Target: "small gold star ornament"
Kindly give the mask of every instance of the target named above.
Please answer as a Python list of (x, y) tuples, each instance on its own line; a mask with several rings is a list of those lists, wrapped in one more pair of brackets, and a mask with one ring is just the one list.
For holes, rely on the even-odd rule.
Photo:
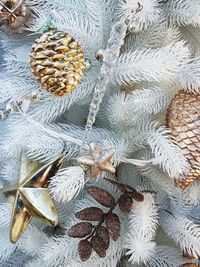
[(82, 165), (85, 171), (88, 172), (89, 170), (89, 174), (91, 178), (96, 178), (103, 171), (111, 173), (115, 173), (115, 168), (112, 163), (113, 156), (115, 153), (115, 149), (103, 149), (100, 145), (92, 143), (92, 144), (89, 145), (89, 149), (85, 154), (85, 155), (78, 158), (78, 162)]
[(35, 171), (33, 171), (24, 179), (22, 171), (20, 174), (20, 178), (18, 187), (16, 191), (16, 195), (13, 208), (11, 225), (10, 234), (10, 239), (13, 243), (17, 242), (20, 237), (23, 233), (27, 227), (32, 218), (35, 217), (41, 219), (45, 223), (49, 225), (55, 225), (58, 223), (58, 219), (56, 210), (55, 205), (49, 194), (47, 187), (50, 178), (54, 176), (62, 164), (64, 159), (62, 157), (53, 162), (41, 167)]

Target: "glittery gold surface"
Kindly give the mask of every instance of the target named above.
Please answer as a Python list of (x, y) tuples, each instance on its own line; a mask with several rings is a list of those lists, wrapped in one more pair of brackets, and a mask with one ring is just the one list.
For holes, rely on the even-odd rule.
[(181, 90), (173, 99), (168, 109), (167, 114), (167, 126), (172, 130), (172, 134), (179, 147), (181, 148), (185, 156), (189, 162), (191, 167), (189, 175), (182, 180), (176, 180), (176, 185), (182, 188), (186, 188), (189, 185), (194, 181), (200, 177), (200, 94), (192, 94), (188, 92)]
[(32, 46), (32, 50), (30, 54), (30, 62), (33, 74), (46, 90), (57, 96), (63, 96), (68, 94), (75, 90), (80, 81), (83, 76), (85, 67), (86, 68), (83, 50), (75, 39), (68, 34), (64, 32), (58, 31), (52, 31), (43, 34), (40, 38), (36, 40), (35, 44)]

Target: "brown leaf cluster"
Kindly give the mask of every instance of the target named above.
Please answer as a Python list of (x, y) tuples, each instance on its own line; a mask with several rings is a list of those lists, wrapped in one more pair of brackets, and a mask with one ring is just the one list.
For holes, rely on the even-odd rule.
[[(101, 257), (106, 257), (106, 251), (108, 250), (110, 243), (110, 238), (114, 241), (118, 240), (120, 236), (121, 227), (120, 220), (117, 214), (113, 212), (116, 206), (119, 205), (120, 210), (125, 213), (129, 213), (131, 211), (133, 204), (133, 199), (137, 201), (143, 201), (144, 197), (142, 193), (137, 192), (135, 189), (130, 186), (123, 184), (107, 179), (108, 183), (109, 182), (119, 189), (123, 193), (117, 201), (110, 193), (103, 189), (96, 186), (92, 186), (88, 187), (88, 192), (98, 203), (107, 208), (109, 208), (108, 212), (103, 212), (102, 208), (94, 207), (88, 207), (79, 211), (74, 215), (78, 219), (83, 220), (83, 222), (78, 223), (71, 228), (68, 232), (68, 236), (75, 238), (81, 238), (78, 247), (78, 251), (81, 261), (87, 261), (90, 257), (93, 250)], [(98, 222), (98, 225), (93, 225), (92, 222)]]

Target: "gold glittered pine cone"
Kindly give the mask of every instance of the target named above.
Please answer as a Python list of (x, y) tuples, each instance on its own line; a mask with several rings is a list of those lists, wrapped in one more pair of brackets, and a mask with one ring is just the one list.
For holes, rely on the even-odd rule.
[(189, 185), (194, 181), (200, 177), (200, 94), (194, 94), (181, 90), (172, 100), (169, 106), (167, 113), (166, 121), (167, 123), (167, 127), (171, 129), (174, 138), (178, 145), (182, 150), (185, 156), (190, 164), (190, 171), (187, 177), (186, 177), (181, 180), (176, 180), (176, 184), (181, 188), (185, 188)]
[(30, 54), (30, 61), (32, 72), (36, 77), (37, 79), (47, 91), (57, 96), (63, 96), (68, 94), (75, 90), (80, 81), (83, 76), (86, 65), (84, 57), (84, 51), (75, 39), (68, 34), (62, 31), (51, 31), (43, 34), (40, 38), (36, 40), (35, 44), (32, 46), (32, 50)]
[(3, 0), (1, 1), (0, 2), (0, 28), (9, 35), (15, 33), (21, 33), (24, 29), (24, 27), (28, 19), (29, 15), (28, 9), (27, 6), (23, 0)]

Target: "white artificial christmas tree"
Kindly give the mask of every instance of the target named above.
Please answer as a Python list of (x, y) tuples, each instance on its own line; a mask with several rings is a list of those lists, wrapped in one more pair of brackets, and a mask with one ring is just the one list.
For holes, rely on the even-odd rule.
[[(3, 59), (0, 65), (0, 106), (1, 110), (0, 143), (0, 267), (136, 267), (140, 266), (155, 267), (198, 267), (200, 254), (200, 192), (199, 172), (200, 166), (200, 111), (199, 104), (200, 72), (200, 0), (45, 0), (5, 1), (0, 1), (0, 11), (1, 39)], [(54, 202), (58, 220), (57, 225), (50, 226), (37, 219), (44, 219), (41, 209), (48, 209), (49, 198), (37, 203), (33, 202), (23, 194), (23, 186), (19, 187), (19, 180), (27, 176), (35, 179), (31, 185), (36, 189), (46, 190), (47, 183), (39, 187), (36, 172), (29, 174), (35, 165), (55, 164), (59, 158), (65, 159), (63, 165), (51, 176), (47, 170), (44, 175), (49, 175), (48, 188), (49, 196)], [(63, 37), (63, 33), (72, 37), (75, 43), (79, 44), (84, 53), (84, 68), (80, 82), (67, 79), (69, 71), (65, 65), (63, 77), (59, 76), (64, 67), (54, 64), (69, 50), (69, 60), (73, 59), (80, 51), (74, 43), (75, 47), (67, 47), (65, 38), (62, 46), (58, 47), (58, 43)], [(23, 211), (19, 203), (19, 214), (25, 212), (33, 219), (29, 222), (20, 221), (15, 223), (15, 213), (11, 212), (18, 203), (13, 204), (16, 190), (22, 193)], [(57, 95), (46, 87), (47, 81), (65, 89), (66, 81), (75, 85), (74, 89), (63, 95)], [(14, 243), (9, 239), (13, 232), (23, 233)], [(47, 80), (36, 79), (41, 71), (48, 75)], [(23, 12), (15, 9), (16, 4), (24, 5)], [(179, 126), (182, 117), (190, 120)], [(47, 63), (44, 53), (51, 59)], [(58, 74), (51, 70), (56, 66)], [(28, 227), (23, 231), (20, 227), (24, 225)], [(43, 38), (42, 42), (38, 43), (38, 38)], [(33, 66), (40, 67), (33, 71)], [(12, 3), (14, 8), (11, 15)], [(45, 39), (48, 34), (50, 39)], [(32, 57), (30, 64), (30, 52)], [(77, 71), (79, 65), (73, 71)]]

